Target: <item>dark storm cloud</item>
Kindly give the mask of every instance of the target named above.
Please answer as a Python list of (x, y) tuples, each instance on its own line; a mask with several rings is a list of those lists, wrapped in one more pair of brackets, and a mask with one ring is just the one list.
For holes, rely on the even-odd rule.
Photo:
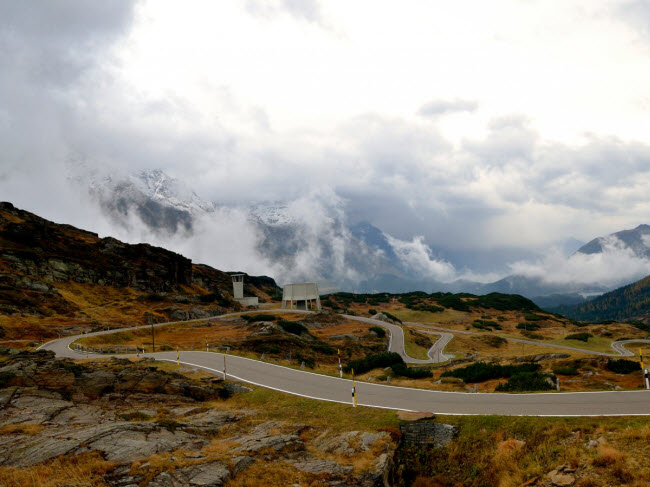
[(475, 112), (478, 108), (478, 102), (474, 100), (454, 99), (456, 100), (433, 100), (425, 104), (419, 109), (418, 114), (425, 117), (437, 116), (457, 112)]
[(5, 2), (0, 3), (0, 48), (3, 54), (0, 61), (5, 69), (19, 69), (25, 77), (39, 84), (65, 84), (71, 82), (85, 70), (96, 62), (97, 56), (121, 34), (130, 24), (133, 6), (130, 2), (98, 2), (90, 0), (75, 1), (71, 0), (53, 0), (51, 1)]
[[(69, 143), (72, 133), (67, 130), (76, 123), (78, 109), (87, 103), (86, 94), (80, 86), (80, 79), (94, 71), (105, 58), (107, 50), (119, 36), (125, 33), (131, 22), (133, 5), (128, 2), (54, 1), (0, 2), (0, 105), (0, 145), (4, 148), (0, 157), (0, 172), (5, 180), (2, 190), (4, 199), (11, 199), (35, 211), (42, 211), (47, 216), (55, 216), (58, 207), (61, 211), (57, 218), (73, 218), (80, 211), (78, 197), (69, 202), (63, 163), (70, 153)], [(99, 74), (95, 81), (103, 81)]]

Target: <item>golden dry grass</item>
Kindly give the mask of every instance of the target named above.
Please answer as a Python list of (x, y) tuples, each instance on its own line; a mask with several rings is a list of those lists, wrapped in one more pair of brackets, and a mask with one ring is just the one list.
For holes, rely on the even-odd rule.
[(20, 424), (6, 425), (0, 427), (0, 435), (13, 435), (13, 434), (34, 436), (38, 434), (44, 430), (44, 426), (40, 424), (34, 423), (24, 423)]
[(35, 466), (22, 468), (6, 467), (0, 467), (0, 484), (9, 487), (59, 487), (64, 486), (87, 487), (96, 487), (105, 486), (104, 475), (114, 469), (113, 464), (104, 460), (98, 453), (85, 453), (78, 455), (70, 455), (59, 457), (49, 462)]

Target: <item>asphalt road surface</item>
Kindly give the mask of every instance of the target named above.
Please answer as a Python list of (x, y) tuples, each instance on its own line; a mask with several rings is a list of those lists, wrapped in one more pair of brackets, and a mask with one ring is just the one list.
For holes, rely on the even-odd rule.
[[(428, 412), (455, 415), (489, 415), (568, 416), (650, 415), (650, 390), (571, 393), (543, 393), (523, 394), (443, 392), (376, 384), (356, 381), (358, 405), (400, 410)], [(350, 380), (302, 371), (241, 357), (226, 355), (227, 377), (287, 393), (315, 399), (352, 404), (351, 392), (352, 384)], [(203, 369), (217, 375), (223, 376), (224, 354), (199, 351), (180, 351), (180, 363)], [(62, 338), (46, 343), (40, 348), (54, 351), (58, 357), (80, 358), (80, 354), (69, 348), (73, 342), (83, 336), (112, 333), (118, 329)], [(399, 326), (371, 320), (375, 324), (386, 327), (391, 333), (390, 348), (403, 350), (403, 332)], [(176, 352), (162, 352), (145, 355), (160, 360), (176, 362)]]

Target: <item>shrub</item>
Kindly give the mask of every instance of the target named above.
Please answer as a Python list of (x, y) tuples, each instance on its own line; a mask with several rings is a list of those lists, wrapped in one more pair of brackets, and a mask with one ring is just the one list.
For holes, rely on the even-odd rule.
[(383, 314), (388, 318), (401, 324), (402, 324), (402, 320), (401, 320), (387, 311), (383, 311)]
[(375, 309), (369, 309), (368, 312), (371, 316), (373, 316), (377, 314), (377, 310)]
[(386, 333), (385, 329), (381, 327), (377, 326), (373, 326), (368, 329), (373, 332), (377, 335), (377, 336), (381, 338), (385, 337)]
[(242, 318), (249, 322), (266, 321), (275, 321), (278, 317), (273, 315), (267, 314), (263, 314), (249, 315), (243, 314), (245, 315), (240, 315), (241, 317)]
[(468, 304), (464, 301), (457, 295), (451, 294), (447, 294), (437, 293), (433, 295), (440, 306), (453, 309), (460, 311), (469, 311), (470, 309)]
[(305, 363), (305, 366), (311, 369), (314, 369), (315, 365), (315, 360), (311, 357), (306, 357), (299, 353), (296, 353), (295, 357), (299, 364)]
[(310, 346), (314, 351), (322, 353), (328, 355), (332, 355), (337, 353), (336, 349), (330, 345), (326, 343), (319, 341), (310, 344)]
[(506, 383), (498, 385), (495, 390), (502, 392), (527, 391), (551, 390), (555, 389), (554, 381), (554, 377), (548, 374), (544, 374), (539, 372), (520, 372), (511, 376)]
[(590, 338), (594, 336), (593, 335), (589, 333), (583, 332), (582, 333), (578, 333), (565, 336), (565, 340), (575, 340), (579, 341), (588, 342), (589, 337)]
[(473, 327), (479, 329), (492, 331), (492, 328), (500, 330), (502, 329), (501, 325), (494, 321), (489, 320), (477, 319), (472, 324)]
[(527, 338), (535, 340), (541, 340), (545, 338), (543, 335), (537, 333), (525, 331), (521, 334)]
[(383, 352), (381, 353), (367, 356), (362, 359), (350, 361), (344, 368), (345, 372), (350, 372), (353, 368), (356, 374), (362, 374), (376, 368), (382, 367), (383, 368), (392, 366), (396, 364), (404, 364), (402, 357), (398, 354), (394, 352)]
[(4, 372), (0, 372), (0, 388), (4, 388), (15, 376), (15, 373), (11, 371), (2, 371)]
[(553, 373), (557, 375), (578, 375), (578, 370), (574, 367), (559, 367), (554, 369), (553, 368)]
[(278, 321), (278, 325), (286, 332), (296, 335), (300, 335), (303, 333), (308, 333), (308, 329), (303, 325), (301, 323), (289, 321), (282, 319)]
[(526, 310), (535, 311), (539, 310), (538, 306), (534, 304), (531, 300), (519, 295), (504, 294), (495, 292), (486, 295), (478, 296), (472, 305), (487, 308), (495, 309), (500, 311), (513, 310)]
[(525, 323), (519, 323), (516, 327), (517, 329), (529, 331), (535, 331), (541, 328), (540, 324), (527, 322)]
[(136, 301), (153, 302), (161, 302), (166, 300), (167, 299), (165, 295), (163, 294), (154, 293), (150, 293), (150, 294), (143, 295), (138, 297)]
[(413, 379), (427, 378), (432, 377), (433, 373), (429, 370), (420, 368), (411, 368), (407, 367), (404, 363), (398, 363), (391, 366), (393, 372), (397, 375)]
[(611, 371), (620, 374), (628, 374), (637, 371), (641, 370), (640, 362), (637, 362), (625, 359), (609, 359), (606, 364), (606, 368)]
[(530, 313), (531, 314), (526, 314), (524, 315), (524, 319), (527, 321), (541, 321), (547, 318), (544, 317), (536, 314)]
[(155, 422), (156, 425), (169, 431), (173, 433), (180, 427), (182, 426), (182, 424), (176, 421), (169, 419), (161, 419)]
[(444, 372), (441, 377), (454, 377), (462, 379), (465, 382), (473, 383), (482, 382), (493, 379), (508, 378), (517, 373), (537, 371), (540, 367), (538, 364), (530, 363), (519, 365), (510, 365), (488, 364), (481, 362), (477, 362), (467, 366), (453, 370)]

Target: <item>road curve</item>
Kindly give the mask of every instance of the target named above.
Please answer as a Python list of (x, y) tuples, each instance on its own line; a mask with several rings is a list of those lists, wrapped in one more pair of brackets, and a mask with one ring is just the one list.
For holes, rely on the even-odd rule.
[[(650, 415), (650, 391), (616, 391), (606, 392), (517, 394), (444, 392), (384, 385), (357, 381), (356, 387), (359, 405), (399, 410), (431, 412), (440, 414), (461, 415), (579, 416)], [(351, 380), (302, 371), (241, 357), (228, 355), (226, 359), (228, 378), (234, 379), (291, 394), (321, 400), (344, 403), (351, 403)], [(223, 355), (219, 353), (196, 351), (181, 351), (180, 363), (206, 370), (216, 375), (223, 375)], [(70, 345), (80, 337), (112, 333), (125, 329), (118, 329), (62, 338), (47, 343), (39, 348), (53, 351), (59, 357), (79, 358), (80, 354), (70, 349)], [(158, 360), (176, 362), (176, 352), (161, 352), (145, 355)], [(391, 346), (395, 341), (396, 333), (391, 340)]]
[[(650, 340), (646, 339), (629, 339), (612, 342), (611, 345), (615, 353), (611, 353), (596, 351), (565, 345), (555, 344), (506, 336), (498, 334), (493, 334), (507, 340), (519, 343), (566, 350), (601, 356), (612, 357), (617, 357), (621, 356), (626, 357), (634, 356), (634, 353), (626, 349), (625, 345), (633, 343), (643, 343), (650, 344)], [(412, 322), (404, 322), (404, 324), (431, 329), (433, 330), (450, 332), (452, 334), (477, 335), (480, 333), (457, 330), (431, 325)], [(439, 333), (428, 332), (435, 334), (441, 334)]]

